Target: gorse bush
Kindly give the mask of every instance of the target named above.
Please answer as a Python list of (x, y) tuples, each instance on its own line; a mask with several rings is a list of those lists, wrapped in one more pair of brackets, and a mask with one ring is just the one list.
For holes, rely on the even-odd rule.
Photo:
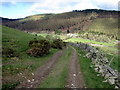
[[(28, 54), (32, 56), (39, 57), (37, 56), (42, 56), (49, 53), (51, 47), (57, 49), (62, 49), (66, 46), (66, 42), (62, 42), (64, 41), (60, 39), (51, 39), (53, 40), (49, 42), (49, 41), (45, 39), (39, 40), (38, 40), (34, 39), (36, 40), (31, 40), (29, 43), (29, 47), (31, 48), (27, 51), (27, 55)], [(47, 37), (49, 37), (48, 35)]]
[(2, 47), (2, 56), (5, 57), (17, 57), (18, 56), (16, 52), (16, 51), (9, 47)]
[(31, 40), (29, 43), (29, 47), (33, 47), (33, 44), (37, 44), (38, 42), (38, 40)]
[(62, 41), (64, 40), (58, 39), (54, 39), (52, 45), (52, 47), (58, 49), (62, 49), (65, 45), (66, 47), (66, 43)]
[(50, 42), (47, 40), (32, 40), (29, 42), (29, 46), (30, 48), (27, 52), (29, 55), (37, 57), (38, 56), (42, 56), (49, 53), (49, 51), (51, 47)]
[(49, 43), (50, 44), (48, 40), (43, 39), (41, 40), (31, 40), (29, 43), (29, 47), (46, 47), (46, 49), (48, 45), (49, 47)]
[(44, 50), (40, 49), (42, 48), (32, 47), (34, 48), (29, 49), (27, 53), (32, 56), (43, 56), (44, 54)]

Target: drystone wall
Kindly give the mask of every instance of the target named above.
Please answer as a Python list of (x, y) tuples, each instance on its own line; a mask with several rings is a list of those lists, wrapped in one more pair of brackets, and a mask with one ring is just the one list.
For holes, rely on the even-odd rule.
[[(112, 85), (115, 85), (115, 88), (120, 88), (120, 73), (116, 70), (115, 70), (110, 67), (110, 60), (107, 59), (105, 55), (106, 54), (104, 54), (101, 52), (97, 50), (97, 49), (90, 45), (82, 43), (68, 43), (71, 45), (79, 48), (85, 51), (86, 51), (87, 55), (86, 53), (86, 57), (91, 59), (92, 64), (94, 64), (94, 67), (96, 68), (94, 68), (96, 72), (100, 73), (100, 76), (101, 74), (104, 78), (106, 80), (102, 82), (108, 82)], [(99, 74), (98, 75), (99, 77)]]

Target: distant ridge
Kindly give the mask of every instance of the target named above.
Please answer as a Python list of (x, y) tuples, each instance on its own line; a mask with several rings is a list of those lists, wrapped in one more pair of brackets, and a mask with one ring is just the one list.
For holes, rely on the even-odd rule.
[(94, 9), (87, 9), (85, 10), (74, 10), (70, 12), (61, 13), (57, 14), (40, 14), (28, 16), (24, 18), (20, 19), (4, 19), (3, 17), (2, 21), (3, 19), (3, 25), (17, 29), (30, 32), (39, 32), (43, 31), (48, 32), (60, 30), (64, 32), (66, 32), (68, 30), (72, 32), (78, 32), (82, 30), (86, 30), (93, 20), (97, 18), (118, 18), (118, 16), (120, 12), (120, 11), (110, 10)]
[(19, 19), (12, 19), (0, 17), (1, 22), (4, 23), (10, 22), (12, 21), (21, 20)]

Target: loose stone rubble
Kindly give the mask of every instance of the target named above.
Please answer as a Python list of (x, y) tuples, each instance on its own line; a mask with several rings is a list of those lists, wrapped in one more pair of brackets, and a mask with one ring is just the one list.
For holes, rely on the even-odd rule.
[(91, 59), (92, 64), (94, 64), (95, 70), (95, 71), (99, 73), (104, 77), (105, 81), (109, 82), (111, 85), (115, 85), (115, 88), (120, 88), (120, 73), (118, 71), (111, 68), (109, 62), (110, 60), (107, 59), (103, 53), (99, 51), (95, 48), (87, 44), (81, 43), (68, 43), (71, 45), (79, 48), (87, 52), (86, 57)]

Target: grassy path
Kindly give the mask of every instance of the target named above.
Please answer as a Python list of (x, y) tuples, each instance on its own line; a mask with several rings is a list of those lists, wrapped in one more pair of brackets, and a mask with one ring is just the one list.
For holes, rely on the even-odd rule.
[(56, 64), (54, 68), (45, 80), (40, 84), (40, 88), (85, 88), (85, 85), (82, 75), (80, 68), (79, 62), (78, 61), (78, 57), (77, 53), (75, 49), (71, 47), (68, 47), (66, 51), (64, 53), (59, 59), (59, 60)]
[(67, 82), (68, 71), (68, 67), (69, 65), (70, 59), (72, 52), (72, 48), (70, 47), (68, 47), (61, 57), (60, 57), (58, 62), (56, 64), (54, 68), (46, 79), (41, 83), (39, 87), (42, 88), (64, 88)]

